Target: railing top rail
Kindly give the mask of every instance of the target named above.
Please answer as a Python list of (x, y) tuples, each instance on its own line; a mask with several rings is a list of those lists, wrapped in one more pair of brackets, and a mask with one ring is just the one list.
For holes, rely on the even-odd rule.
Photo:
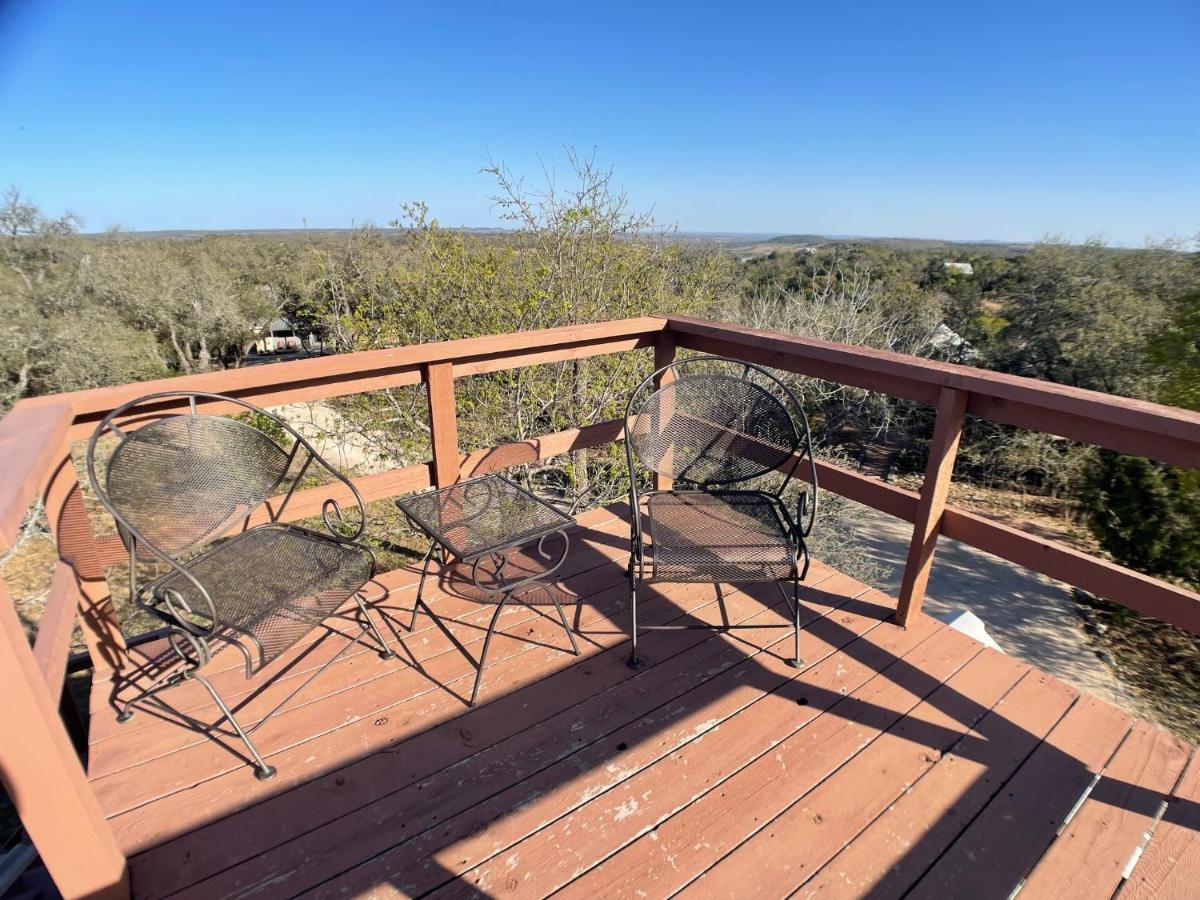
[(1034, 379), (901, 354), (681, 316), (670, 316), (667, 323), (681, 345), (752, 357), (754, 361), (927, 403), (936, 403), (939, 391), (947, 387), (967, 391), (973, 396), (968, 410), (972, 415), (1200, 469), (1200, 413), (1187, 410)]
[(127, 401), (152, 393), (183, 390), (243, 395), (282, 388), (361, 379), (365, 376), (418, 371), (423, 366), (439, 362), (468, 363), (566, 346), (575, 346), (623, 338), (653, 335), (666, 327), (666, 319), (654, 315), (604, 322), (411, 345), (400, 347), (325, 356), (319, 358), (188, 375), (53, 395), (21, 401), (18, 408), (68, 403), (77, 423), (95, 421)]
[(72, 421), (72, 411), (69, 403), (59, 398), (37, 406), (18, 406), (0, 420), (0, 535), (0, 551), (8, 549), (16, 539), (25, 516), (43, 488), (47, 475), (61, 459), (68, 429)]

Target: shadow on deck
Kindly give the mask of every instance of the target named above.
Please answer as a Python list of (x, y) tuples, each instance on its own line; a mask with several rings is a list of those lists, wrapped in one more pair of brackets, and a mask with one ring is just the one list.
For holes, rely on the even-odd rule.
[[(130, 861), (134, 896), (467, 895), (669, 896), (681, 890), (705, 896), (901, 896), (1007, 897), (1022, 883), (1025, 896), (1139, 896), (1192, 888), (1200, 875), (1200, 759), (1186, 743), (929, 619), (903, 631), (891, 623), (894, 600), (817, 563), (804, 590), (803, 670), (789, 668), (790, 621), (784, 597), (774, 585), (729, 587), (720, 602), (711, 585), (656, 585), (644, 607), (646, 622), (728, 622), (754, 626), (727, 632), (649, 632), (642, 643), (649, 666), (627, 669), (626, 509), (617, 506), (584, 513), (562, 576), (583, 658), (572, 657), (558, 621), (522, 607), (505, 611), (491, 650), (478, 709), (465, 707), (474, 669), (425, 615), (408, 631), (417, 574), (404, 569), (381, 576), (375, 589), (402, 658), (385, 663), (368, 647), (353, 649), (255, 735), (279, 775), (261, 784), (245, 763), (240, 742), (178, 726), (179, 715), (203, 725), (217, 715), (195, 684), (164, 695), (171, 709), (144, 707), (124, 726), (113, 721), (113, 698), (131, 692), (128, 682), (93, 687), (88, 776)], [(344, 636), (324, 630), (276, 662), (256, 682), (243, 682), (236, 654), (219, 655), (209, 671), (251, 724), (345, 644)], [(477, 653), (492, 607), (464, 598), (451, 578), (426, 597), (462, 643)], [(153, 674), (156, 648), (146, 647), (145, 675)]]

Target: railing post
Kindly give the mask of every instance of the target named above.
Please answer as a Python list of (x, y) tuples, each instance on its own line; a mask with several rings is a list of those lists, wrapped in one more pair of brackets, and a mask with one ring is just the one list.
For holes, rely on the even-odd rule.
[(106, 579), (106, 566), (86, 509), (71, 457), (67, 454), (50, 478), (45, 495), (46, 516), (61, 560), (69, 566), (78, 583), (80, 627), (97, 677), (102, 679), (123, 666), (126, 656), (126, 645)]
[(963, 426), (968, 392), (944, 387), (940, 394), (935, 425), (925, 477), (920, 494), (913, 532), (902, 580), (896, 616), (897, 623), (906, 627), (920, 612), (929, 576)]
[(458, 444), (453, 364), (449, 362), (438, 362), (425, 365), (425, 378), (427, 389), (433, 459), (433, 479), (435, 487), (444, 487), (459, 481), (461, 458)]
[[(676, 344), (674, 334), (667, 329), (658, 333), (654, 347), (654, 368), (655, 372), (674, 362), (676, 354)], [(655, 473), (655, 489), (661, 491), (671, 490), (673, 486), (673, 479), (666, 475)], [(656, 390), (672, 382), (675, 378), (673, 369), (662, 373), (655, 378), (654, 388)], [(660, 415), (666, 419), (670, 417), (672, 411), (668, 409), (660, 409)], [(669, 464), (669, 456), (670, 452), (669, 448), (663, 460), (664, 465)]]
[(6, 585), (0, 582), (0, 718), (0, 781), (55, 883), (64, 897), (128, 898), (129, 887), (126, 861), (107, 823), (60, 718), (57, 701), (52, 701), (29, 647)]

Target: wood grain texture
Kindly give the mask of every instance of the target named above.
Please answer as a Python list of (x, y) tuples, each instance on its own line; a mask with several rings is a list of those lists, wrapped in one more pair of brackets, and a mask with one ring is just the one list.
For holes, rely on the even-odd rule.
[(59, 890), (67, 897), (127, 898), (129, 889), (126, 861), (88, 784), (74, 749), (58, 715), (58, 699), (45, 689), (43, 677), (27, 643), (6, 585), (0, 581), (0, 713), (0, 781)]
[(1200, 413), (1017, 376), (872, 349), (671, 315), (668, 320), (679, 346), (722, 353), (824, 379), (928, 403), (936, 403), (943, 387), (971, 393), (968, 412), (991, 420), (1037, 430), (1193, 468), (1200, 468)]
[[(342, 633), (329, 634), (318, 629), (313, 643), (285, 660), (273, 662), (267, 671), (248, 681), (239, 666), (213, 674), (212, 681), (229, 701), (238, 705), (244, 725), (251, 726), (287, 696), (319, 666), (345, 647), (348, 637), (357, 631), (352, 616)], [(148, 714), (122, 725), (104, 727), (108, 741), (92, 741), (89, 774), (94, 782), (126, 771), (133, 779), (170, 754), (178, 764), (180, 751), (195, 747), (209, 749), (206, 736), (185, 727), (154, 728), (154, 715)], [(366, 685), (375, 679), (401, 675), (404, 669), (383, 665), (370, 645), (349, 653), (324, 675), (311, 693), (299, 695), (280, 716), (296, 715), (308, 705)], [(462, 658), (445, 635), (425, 618), (418, 618), (418, 626), (412, 633), (406, 630), (408, 618), (401, 609), (388, 621), (401, 636), (396, 642), (412, 666), (419, 666), (429, 676), (443, 670), (455, 673), (464, 669)], [(476, 652), (494, 608), (462, 594), (452, 585), (441, 586), (439, 578), (437, 586), (428, 582), (425, 600), (464, 635), (465, 646)], [(613, 565), (600, 565), (599, 554), (579, 555), (591, 564), (566, 570), (560, 588), (567, 597), (608, 589), (620, 584), (620, 573)], [(201, 685), (184, 685), (174, 690), (168, 699), (172, 709), (213, 722), (220, 716)], [(507, 631), (518, 633), (535, 623), (544, 628), (542, 617), (520, 605), (502, 620)], [(139, 740), (129, 740), (124, 734), (137, 721), (150, 732)], [(415, 587), (395, 599), (410, 606)], [(134, 685), (126, 685), (115, 696), (120, 697), (132, 693)], [(235, 655), (225, 654), (224, 665), (239, 662)], [(103, 716), (114, 721), (111, 700)], [(402, 618), (405, 625), (397, 627), (395, 621)], [(412, 686), (429, 690), (429, 684)], [(401, 687), (396, 695), (405, 696)]]
[(921, 880), (909, 896), (916, 898), (963, 896), (983, 898), (1007, 898), (1035, 866), (1098, 773), (1103, 769), (1134, 723), (1127, 714), (1092, 697), (1084, 696), (1073, 706), (1005, 786)]
[(1021, 888), (1033, 897), (1051, 896), (1065, 900), (1072, 898), (1110, 897), (1121, 884), (1124, 872), (1156, 820), (1164, 802), (1188, 760), (1190, 749), (1183, 741), (1146, 722), (1138, 722), (1088, 793), (1087, 797)]
[[(1026, 666), (1001, 654), (978, 651), (947, 677), (944, 670), (931, 672), (943, 682), (843, 766), (835, 780), (827, 780), (806, 793), (698, 879), (681, 896), (704, 897), (738, 897), (742, 885), (751, 881), (766, 896), (788, 896), (815, 870), (836, 855), (911, 785), (938, 762), (942, 753), (952, 748), (1025, 673)], [(783, 845), (804, 847), (802, 855), (779, 852)]]
[(430, 363), (425, 369), (431, 438), (433, 482), (435, 487), (447, 487), (458, 481), (460, 472), (460, 457), (458, 441), (457, 412), (454, 382), (454, 364), (449, 362)]
[[(394, 789), (398, 777), (384, 748), (411, 739), (467, 713), (463, 692), (475, 675), (464, 659), (446, 656), (446, 665), (408, 669), (371, 681), (369, 687), (315, 703), (291, 718), (271, 742), (261, 744), (268, 759), (279, 768), (278, 783), (248, 786), (244, 766), (237, 762), (191, 773), (174, 771), (170, 760), (146, 768), (145, 789), (139, 792), (138, 770), (130, 770), (106, 790), (102, 780), (96, 784), (99, 796), (125, 811), (111, 821), (122, 846), (140, 850), (242, 809), (250, 799), (260, 799), (309, 780), (314, 772), (354, 766), (356, 759), (364, 761), (360, 773), (372, 790)], [(597, 685), (627, 677), (606, 653), (602, 671), (585, 665), (570, 668), (554, 677), (555, 692), (534, 692), (530, 703), (513, 708), (513, 702), (499, 702), (576, 660), (562, 649), (566, 641), (560, 626), (540, 618), (539, 623), (514, 635), (496, 633), (486, 678), (487, 703), (471, 721), (492, 721), (499, 728), (520, 730), (569, 705), (580, 684)], [(595, 594), (579, 609), (576, 628), (595, 652), (604, 652), (621, 643), (623, 635), (618, 622), (624, 610), (625, 591), (619, 586)], [(668, 602), (655, 604), (654, 621), (669, 621), (712, 602), (711, 593), (699, 597), (685, 593), (683, 610)], [(191, 748), (184, 752), (196, 759), (211, 752), (208, 748)], [(441, 751), (425, 764), (445, 765), (446, 753)], [(407, 755), (402, 761), (405, 781), (413, 773)], [(334, 808), (332, 796), (327, 796), (319, 816)], [(374, 780), (365, 774), (378, 770), (389, 774)], [(451, 729), (448, 736), (459, 744), (463, 738)], [(468, 744), (474, 744), (478, 733), (473, 726)], [(356, 791), (365, 787), (355, 776)], [(145, 801), (156, 794), (152, 807)]]
[[(679, 770), (669, 759), (676, 753), (707, 756), (706, 766), (717, 765), (711, 754), (718, 731), (738, 731), (737, 718), (755, 704), (785, 688), (796, 675), (774, 646), (786, 647), (787, 631), (747, 631), (739, 662), (693, 690), (637, 720), (571, 760), (494, 796), (482, 807), (463, 814), (330, 884), (352, 890), (371, 882), (387, 881), (408, 895), (441, 887), (438, 893), (458, 894), (477, 890), (508, 895), (509, 858), (525, 859), (528, 868), (516, 892), (524, 896), (545, 895), (621, 844), (619, 830), (631, 833), (656, 803), (672, 804), (671, 798), (691, 786), (683, 782), (663, 784), (664, 769)], [(775, 591), (775, 605), (766, 620), (757, 616), (749, 621), (787, 623), (786, 610)], [(837, 647), (824, 645), (814, 648), (818, 662), (827, 658)], [(858, 630), (838, 630), (843, 644), (854, 640)], [(807, 609), (804, 617), (814, 624), (825, 609)], [(747, 731), (748, 740), (766, 740), (765, 735)], [(860, 630), (868, 630), (880, 620), (862, 621)], [(612, 809), (624, 810), (615, 825)]]
[[(313, 887), (348, 869), (368, 851), (376, 854), (356, 877), (356, 883), (384, 879), (413, 893), (421, 883), (435, 888), (442, 878), (440, 865), (430, 860), (454, 835), (463, 843), (490, 822), (509, 821), (531, 797), (536, 797), (539, 817), (578, 803), (580, 795), (594, 794), (634, 769), (630, 758), (623, 759), (620, 770), (603, 765), (616, 746), (626, 744), (626, 757), (666, 752), (670, 734), (690, 732), (681, 722), (703, 705), (695, 700), (746, 662), (746, 651), (721, 636), (705, 632), (672, 632), (674, 647), (659, 647), (659, 664), (574, 705), (531, 729), (485, 749), (471, 759), (381, 800), (330, 829), (322, 829), (293, 844), (267, 867), (261, 859), (197, 887), (223, 896), (256, 882), (283, 886), (287, 892)], [(765, 611), (760, 601), (736, 592), (729, 596), (731, 619), (748, 623), (778, 621), (782, 598), (776, 595), (774, 609)], [(748, 631), (756, 648), (765, 649), (784, 638), (777, 630)], [(385, 826), (401, 814), (409, 825), (399, 839)], [(720, 615), (711, 603), (694, 614), (715, 621)], [(660, 737), (654, 748), (638, 739), (650, 732)], [(695, 587), (678, 586), (676, 591), (696, 591)], [(513, 786), (497, 793), (497, 783)]]
[(50, 472), (66, 452), (66, 436), (72, 417), (70, 405), (66, 401), (57, 400), (36, 406), (27, 401), (18, 402), (0, 421), (0, 469), (3, 473), (0, 483), (0, 550), (7, 549), (17, 537), (22, 523), (44, 487)]
[(1189, 765), (1171, 793), (1167, 807), (1154, 829), (1148, 846), (1138, 859), (1118, 896), (1122, 900), (1147, 900), (1154, 897), (1163, 900), (1190, 900), (1196, 896), (1196, 887), (1200, 882), (1200, 750), (1193, 748)]
[(820, 868), (795, 894), (800, 898), (857, 898), (867, 894), (880, 900), (902, 897), (917, 879), (934, 863), (974, 817), (985, 807), (1077, 698), (1078, 693), (1055, 678), (1032, 671), (954, 747), (829, 863)]
[(34, 658), (43, 677), (47, 691), (55, 701), (59, 699), (63, 690), (71, 639), (74, 629), (77, 611), (85, 602), (78, 580), (72, 568), (60, 559), (55, 565), (48, 596), (42, 615), (38, 622), (33, 651)]
[[(582, 659), (563, 653), (561, 626), (525, 613), (502, 623), (482, 705), (468, 710), (456, 695), (474, 674), (437, 631), (419, 624), (407, 663), (390, 667), (364, 652), (338, 664), (278, 729), (264, 728), (260, 743), (280, 775), (261, 785), (244, 764), (186, 736), (173, 724), (147, 715), (128, 742), (110, 729), (93, 749), (113, 831), (127, 852), (136, 896), (245, 897), (486, 893), (492, 896), (665, 896), (682, 889), (707, 896), (756, 885), (764, 895), (855, 896), (855, 884), (885, 897), (932, 888), (997, 895), (1044, 871), (1092, 864), (1106, 886), (1132, 834), (1146, 828), (1140, 801), (1162, 797), (1187, 748), (1150, 735), (1125, 715), (925, 617), (904, 630), (891, 623), (895, 602), (817, 563), (803, 595), (805, 670), (787, 667), (788, 628), (660, 632), (642, 671), (625, 667), (627, 509), (619, 505), (608, 518), (585, 518), (577, 536), (582, 558), (564, 581), (572, 623), (585, 640)], [(773, 584), (714, 590), (704, 585), (661, 586), (645, 599), (651, 622), (787, 626), (787, 603)], [(1189, 804), (1169, 805), (1144, 855), (1147, 884), (1177, 884), (1200, 869), (1190, 854)], [(430, 599), (464, 643), (477, 647), (481, 619), (454, 591), (437, 589)], [(395, 574), (395, 596), (379, 596), (398, 618), (411, 606), (413, 572)], [(1186, 774), (1174, 794), (1198, 790)]]
[[(607, 890), (614, 896), (668, 896), (746, 836), (785, 799), (833, 771), (879, 732), (863, 718), (855, 719), (853, 710), (869, 708), (885, 719), (872, 664), (855, 660), (860, 656), (879, 661), (912, 656), (913, 664), (961, 665), (966, 644), (952, 651), (935, 635), (927, 646), (922, 640), (945, 630), (935, 622), (919, 633), (902, 631), (887, 624), (855, 629), (843, 652), (828, 653), (806, 672), (783, 680), (781, 686), (705, 736), (673, 753), (652, 770), (590, 803), (585, 815), (566, 819), (550, 832), (538, 832), (512, 849), (538, 871), (512, 891), (501, 877), (503, 857), (467, 877), (467, 883), (499, 895), (531, 896), (574, 878), (566, 893), (577, 897), (594, 896)], [(448, 886), (447, 894), (459, 893), (459, 884)]]
[(902, 577), (897, 610), (897, 622), (906, 628), (920, 612), (932, 565), (937, 540), (953, 474), (953, 469), (962, 432), (967, 395), (961, 391), (943, 387), (938, 406), (934, 433), (931, 441), (929, 458), (917, 508), (913, 532)]

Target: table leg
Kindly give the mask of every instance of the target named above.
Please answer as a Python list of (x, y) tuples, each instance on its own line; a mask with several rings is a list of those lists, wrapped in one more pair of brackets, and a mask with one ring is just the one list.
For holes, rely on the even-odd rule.
[(485, 663), (491, 639), (504, 606), (511, 597), (511, 592), (506, 590), (501, 596), (488, 628), (477, 665), (477, 674), (469, 705), (475, 706), (482, 680)]
[(419, 581), (414, 604), (413, 612), (409, 628), (410, 633), (414, 630), (419, 608), (422, 604), (423, 589), (426, 579), (428, 570), (436, 544), (437, 543), (432, 540), (423, 560), (422, 572)]

